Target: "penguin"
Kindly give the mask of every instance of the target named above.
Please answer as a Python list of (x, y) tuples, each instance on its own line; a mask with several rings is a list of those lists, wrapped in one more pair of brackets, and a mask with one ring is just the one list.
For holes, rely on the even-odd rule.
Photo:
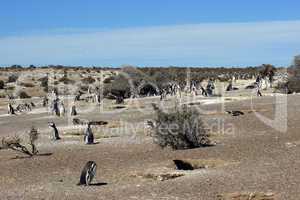
[(91, 127), (90, 122), (89, 124), (88, 122), (87, 127), (84, 133), (84, 140), (85, 144), (94, 144), (94, 137)]
[(54, 122), (50, 122), (48, 123), (49, 127), (53, 129), (53, 134), (51, 138), (54, 140), (58, 140), (62, 139), (60, 138), (58, 130), (55, 123)]
[(96, 165), (95, 161), (88, 161), (85, 165), (81, 173), (80, 180), (78, 184), (76, 185), (83, 185), (87, 186), (91, 184), (92, 181), (96, 174), (97, 164)]

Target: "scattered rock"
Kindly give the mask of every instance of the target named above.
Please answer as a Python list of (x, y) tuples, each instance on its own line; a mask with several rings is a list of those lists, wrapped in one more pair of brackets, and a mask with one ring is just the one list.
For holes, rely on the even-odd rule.
[(217, 200), (277, 200), (278, 198), (275, 194), (270, 192), (264, 193), (258, 192), (260, 193), (252, 192), (246, 192), (244, 193), (232, 193), (219, 195), (217, 196)]

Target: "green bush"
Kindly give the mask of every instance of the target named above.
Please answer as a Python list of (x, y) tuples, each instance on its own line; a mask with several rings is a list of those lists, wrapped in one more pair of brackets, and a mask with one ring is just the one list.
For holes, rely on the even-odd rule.
[(156, 115), (155, 124), (153, 128), (153, 135), (154, 142), (163, 148), (168, 146), (174, 149), (184, 149), (195, 148), (210, 145), (209, 135), (206, 130), (198, 112), (195, 108), (189, 108), (185, 106), (177, 108), (173, 111), (168, 113), (163, 111), (153, 104), (154, 110), (156, 111)]

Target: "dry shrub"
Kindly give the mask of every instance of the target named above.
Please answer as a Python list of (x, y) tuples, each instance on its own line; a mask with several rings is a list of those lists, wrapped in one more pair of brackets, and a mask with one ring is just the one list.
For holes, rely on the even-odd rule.
[(184, 149), (195, 148), (210, 145), (209, 135), (206, 130), (203, 122), (200, 117), (199, 112), (194, 108), (189, 108), (185, 106), (177, 108), (173, 111), (168, 113), (164, 112), (154, 104), (152, 104), (156, 113), (155, 125), (153, 128), (153, 134), (154, 142), (163, 148), (168, 146), (174, 149)]
[(0, 80), (0, 89), (4, 89), (5, 85), (4, 81), (2, 80)]
[(264, 77), (269, 77), (269, 78), (274, 76), (276, 71), (276, 70), (275, 66), (274, 66), (270, 64), (263, 64), (261, 67), (260, 74)]
[(43, 77), (37, 80), (41, 82), (41, 87), (43, 87), (43, 91), (46, 92), (48, 92), (48, 77), (47, 76)]
[(146, 85), (147, 83), (151, 83), (155, 84), (154, 80), (149, 77), (140, 70), (136, 68), (128, 66), (129, 67), (124, 67), (121, 72), (117, 75), (111, 77), (109, 78), (114, 80), (108, 81), (107, 81), (104, 88), (104, 96), (108, 97), (111, 94), (115, 96), (119, 96), (124, 98), (128, 98), (131, 96), (135, 96), (139, 93), (138, 88), (141, 84)]
[(68, 84), (74, 84), (75, 82), (76, 81), (72, 80), (65, 76), (64, 76), (58, 80), (60, 81), (58, 82), (61, 82), (67, 85)]
[(15, 90), (15, 86), (7, 86), (7, 88), (6, 89), (11, 91), (14, 90)]
[(111, 76), (112, 77), (105, 78), (103, 82), (104, 84), (108, 84), (113, 82), (115, 77)]
[(109, 84), (105, 84), (104, 88), (104, 92), (103, 92), (105, 97), (109, 98), (109, 95), (118, 96), (120, 96), (124, 98), (129, 98), (132, 92), (131, 89), (130, 84), (129, 84), (127, 79), (123, 76), (117, 76), (113, 82)]
[(29, 96), (25, 91), (20, 91), (18, 95), (21, 99), (31, 98), (30, 94)]
[(289, 70), (290, 71), (290, 75), (287, 83), (286, 86), (288, 90), (288, 93), (299, 92), (300, 92), (300, 55), (294, 57), (294, 63)]
[(36, 147), (36, 141), (38, 140), (39, 136), (38, 130), (33, 127), (32, 127), (30, 131), (29, 133), (28, 131), (29, 140), (27, 144), (24, 144), (22, 140), (19, 136), (10, 137), (6, 137), (2, 138), (2, 145), (0, 148), (1, 149), (10, 149), (14, 151), (20, 152), (27, 155), (31, 157), (35, 155), (37, 155), (38, 151)]
[(21, 86), (28, 87), (34, 87), (34, 84), (30, 83), (21, 82), (19, 85)]
[(41, 87), (47, 87), (48, 85), (48, 77), (47, 76), (43, 77), (37, 80), (41, 82)]
[(93, 77), (89, 76), (87, 77), (82, 79), (81, 82), (85, 84), (92, 84), (96, 81)]
[(88, 85), (80, 85), (79, 88), (79, 90), (86, 92), (88, 91), (89, 87)]
[(8, 77), (8, 81), (6, 82), (10, 83), (15, 82), (18, 80), (18, 76), (14, 74), (13, 74)]

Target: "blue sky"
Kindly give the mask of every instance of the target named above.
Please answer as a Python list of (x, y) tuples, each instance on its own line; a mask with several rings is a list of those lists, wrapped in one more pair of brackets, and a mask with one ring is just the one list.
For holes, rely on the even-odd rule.
[(49, 1), (31, 0), (24, 1), (16, 0), (2, 0), (0, 8), (0, 65), (20, 64), (25, 65), (33, 64), (38, 65), (56, 64), (73, 65), (119, 66), (123, 64), (146, 66), (242, 66), (259, 65), (263, 63), (271, 63), (277, 65), (289, 65), (294, 55), (300, 54), (300, 15), (299, 10), (300, 2), (296, 0), (276, 1), (262, 1), (256, 0), (248, 1), (228, 0), (224, 1), (176, 0), (153, 0), (149, 1), (137, 0), (76, 0), (53, 0)]

